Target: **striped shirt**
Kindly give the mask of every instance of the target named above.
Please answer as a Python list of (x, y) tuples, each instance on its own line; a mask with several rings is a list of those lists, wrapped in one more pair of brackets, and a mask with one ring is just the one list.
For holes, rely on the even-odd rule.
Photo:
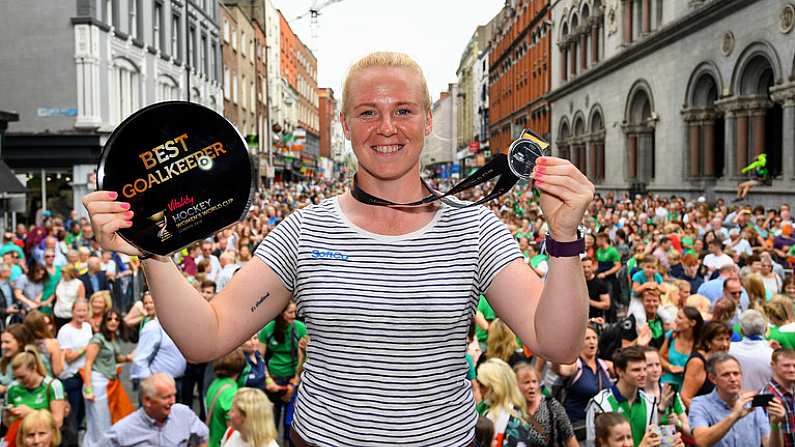
[(306, 441), (317, 445), (429, 445), (464, 446), (472, 441), (477, 418), (465, 361), (466, 337), (480, 295), (488, 288), (497, 273), (513, 259), (522, 259), (517, 244), (497, 217), (484, 207), (457, 209), (442, 205), (430, 223), (418, 231), (398, 236), (377, 235), (355, 226), (343, 214), (336, 197), (295, 212), (278, 225), (259, 246), (256, 253), (281, 279), (296, 301), (299, 315), (305, 319), (310, 341), (292, 428)]

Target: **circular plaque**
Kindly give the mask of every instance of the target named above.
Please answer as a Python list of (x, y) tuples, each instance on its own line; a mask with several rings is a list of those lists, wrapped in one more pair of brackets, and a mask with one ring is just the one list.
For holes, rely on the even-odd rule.
[(97, 169), (97, 185), (99, 189), (118, 192), (118, 201), (129, 202), (134, 213), (132, 227), (119, 230), (120, 236), (146, 253), (165, 256), (237, 222), (246, 216), (253, 196), (254, 175), (253, 166), (245, 141), (234, 126), (222, 116), (210, 109), (195, 103), (173, 101), (154, 104), (138, 111), (122, 122), (111, 135), (103, 149)]
[(544, 152), (538, 144), (528, 139), (521, 138), (514, 141), (509, 148), (508, 153), (508, 165), (512, 173), (516, 176), (522, 179), (528, 179), (531, 175), (538, 158), (544, 156)]

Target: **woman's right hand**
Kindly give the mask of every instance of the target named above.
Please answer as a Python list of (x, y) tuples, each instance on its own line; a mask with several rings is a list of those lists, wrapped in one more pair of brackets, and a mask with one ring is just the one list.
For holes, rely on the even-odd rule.
[(103, 249), (120, 252), (133, 256), (141, 256), (143, 253), (119, 236), (117, 232), (121, 229), (130, 228), (132, 224), (133, 211), (131, 211), (129, 203), (116, 201), (118, 193), (114, 191), (95, 191), (83, 197), (82, 202), (87, 210), (97, 240)]

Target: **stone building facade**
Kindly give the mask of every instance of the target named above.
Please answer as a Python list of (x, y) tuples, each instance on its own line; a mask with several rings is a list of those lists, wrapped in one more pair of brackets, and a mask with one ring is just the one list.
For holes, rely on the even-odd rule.
[(712, 1), (682, 0), (562, 0), (552, 7), (554, 30), (552, 90), (548, 96), (552, 109), (553, 152), (571, 159), (603, 191), (620, 190), (728, 198), (734, 194), (737, 183), (745, 178), (739, 171), (763, 152), (768, 156), (768, 166), (774, 178), (772, 185), (753, 188), (754, 202), (773, 204), (790, 198), (795, 185), (795, 51), (793, 26), (795, 9), (792, 3), (775, 0), (734, 0)]

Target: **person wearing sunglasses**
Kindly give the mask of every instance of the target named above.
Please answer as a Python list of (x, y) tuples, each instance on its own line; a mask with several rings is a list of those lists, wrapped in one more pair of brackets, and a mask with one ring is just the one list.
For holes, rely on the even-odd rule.
[(83, 445), (89, 447), (101, 444), (104, 436), (114, 423), (134, 410), (119, 380), (117, 363), (126, 363), (132, 361), (132, 354), (123, 354), (121, 350), (121, 337), (124, 330), (119, 313), (112, 309), (103, 315), (100, 325), (100, 329), (91, 339), (86, 349), (86, 359), (84, 371), (84, 378), (83, 395), (86, 402), (86, 416), (87, 426)]

